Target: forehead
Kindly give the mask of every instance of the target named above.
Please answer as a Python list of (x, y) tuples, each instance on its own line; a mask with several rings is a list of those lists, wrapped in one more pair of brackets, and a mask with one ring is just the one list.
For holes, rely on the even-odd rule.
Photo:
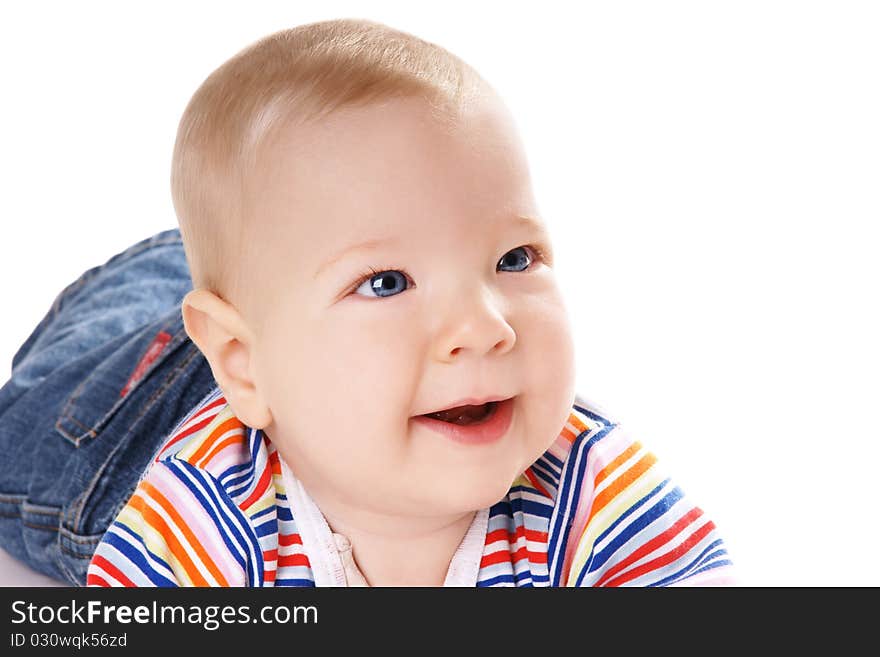
[(414, 231), (436, 230), (442, 226), (472, 228), (501, 216), (536, 215), (526, 157), (509, 113), (497, 97), (487, 95), (467, 107), (451, 122), (437, 120), (426, 102), (416, 98), (401, 98), (361, 107), (345, 108), (312, 125), (284, 127), (266, 146), (260, 165), (253, 204), (268, 232), (279, 238), (294, 229), (298, 242), (323, 251), (357, 240), (385, 238)]

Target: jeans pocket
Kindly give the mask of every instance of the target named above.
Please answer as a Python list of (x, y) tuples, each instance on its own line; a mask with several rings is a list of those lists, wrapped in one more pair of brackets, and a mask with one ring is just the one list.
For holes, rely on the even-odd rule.
[(67, 398), (58, 417), (55, 428), (62, 437), (76, 447), (81, 447), (98, 436), (102, 429), (138, 388), (182, 344), (188, 340), (178, 307), (161, 320), (151, 324), (118, 346), (74, 388)]

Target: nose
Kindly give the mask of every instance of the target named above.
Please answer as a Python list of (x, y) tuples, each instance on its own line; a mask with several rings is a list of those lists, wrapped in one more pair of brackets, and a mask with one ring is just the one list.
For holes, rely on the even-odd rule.
[(493, 355), (501, 355), (511, 350), (516, 342), (516, 333), (503, 314), (500, 300), (496, 294), (485, 287), (465, 296), (460, 295), (451, 304), (447, 316), (445, 328), (437, 340), (437, 360), (450, 361), (460, 357), (461, 352), (472, 352), (474, 356)]

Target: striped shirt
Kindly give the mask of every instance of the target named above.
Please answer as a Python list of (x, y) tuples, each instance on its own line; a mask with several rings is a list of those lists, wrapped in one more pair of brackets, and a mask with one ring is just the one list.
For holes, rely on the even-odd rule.
[[(566, 424), (547, 451), (515, 480), (504, 498), (476, 515), (482, 518), (476, 545), (478, 561), (473, 568), (475, 586), (619, 586), (728, 585), (736, 583), (727, 551), (712, 521), (661, 471), (656, 459), (596, 405), (577, 395)], [(191, 411), (171, 433), (142, 476), (136, 490), (106, 532), (89, 563), (86, 586), (316, 586), (316, 575), (295, 516), (290, 481), (277, 450), (261, 430), (247, 427), (233, 413), (218, 386)]]

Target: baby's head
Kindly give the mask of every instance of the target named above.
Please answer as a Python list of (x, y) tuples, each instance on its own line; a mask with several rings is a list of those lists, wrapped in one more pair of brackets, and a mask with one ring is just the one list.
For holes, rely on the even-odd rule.
[[(546, 450), (565, 425), (574, 397), (574, 350), (567, 313), (553, 274), (551, 243), (535, 203), (526, 158), (511, 117), (493, 89), (467, 64), (438, 46), (372, 21), (340, 20), (313, 24), (271, 35), (238, 54), (215, 71), (196, 92), (182, 117), (174, 154), (172, 188), (194, 288), (182, 302), (186, 331), (208, 360), (217, 383), (240, 421), (264, 432), (325, 512), (352, 509), (404, 518), (447, 517), (490, 505), (502, 498), (515, 478)], [(512, 399), (510, 425), (498, 439), (458, 442), (416, 418), (466, 399)]]

